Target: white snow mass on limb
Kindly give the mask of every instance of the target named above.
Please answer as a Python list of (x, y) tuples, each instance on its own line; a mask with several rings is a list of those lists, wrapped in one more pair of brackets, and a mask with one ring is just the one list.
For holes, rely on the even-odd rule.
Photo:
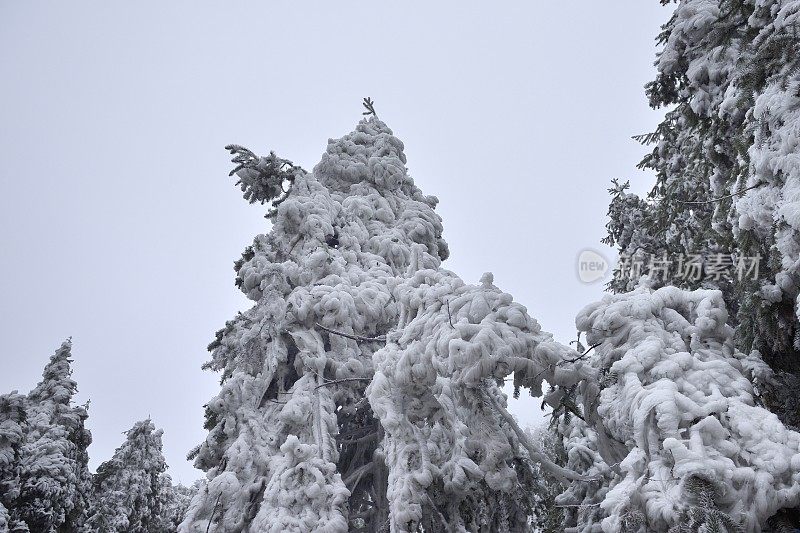
[[(485, 274), (478, 285), (469, 285), (445, 269), (418, 269), (413, 260), (407, 277), (394, 291), (401, 308), (397, 329), (389, 334), (386, 346), (374, 354), (375, 376), (366, 393), (385, 431), (384, 449), (390, 472), (388, 494), (392, 531), (413, 532), (423, 519), (423, 507), (434, 503), (449, 519), (449, 526), (458, 531), (499, 530), (517, 531), (526, 524), (523, 511), (510, 502), (519, 496), (523, 462), (530, 460), (540, 463), (545, 471), (557, 478), (589, 480), (555, 464), (534, 448), (505, 408), (506, 399), (499, 387), (507, 376), (515, 372), (515, 381), (540, 395), (543, 379), (568, 387), (596, 375), (594, 370), (578, 361), (562, 365), (577, 358), (578, 353), (554, 342), (511, 296), (495, 287), (492, 274)], [(480, 507), (483, 501), (492, 500), (492, 491), (513, 496), (511, 500), (498, 498), (502, 518), (463, 511)], [(417, 247), (416, 258), (424, 252)]]
[[(597, 417), (585, 416), (592, 430), (568, 434), (567, 449), (573, 468), (580, 462), (577, 455), (599, 453), (614, 473), (607, 474), (609, 490), (597, 496), (583, 494), (584, 488), (575, 483), (561, 498), (560, 503), (600, 505), (604, 532), (622, 532), (633, 526), (656, 532), (684, 531), (682, 524), (739, 524), (745, 531), (759, 532), (780, 509), (800, 506), (800, 434), (785, 427), (775, 415), (758, 405), (751, 378), (763, 364), (756, 354), (746, 356), (734, 348), (733, 333), (720, 291), (712, 290), (683, 291), (672, 286), (653, 291), (643, 288), (627, 294), (609, 295), (580, 311), (575, 323), (595, 348), (590, 361), (601, 377), (596, 387), (583, 387), (583, 406), (596, 405)], [(594, 531), (586, 521), (587, 513), (572, 511), (573, 531)], [(603, 450), (598, 438), (600, 434), (616, 446), (615, 451)], [(584, 426), (583, 421), (572, 421), (575, 428)]]

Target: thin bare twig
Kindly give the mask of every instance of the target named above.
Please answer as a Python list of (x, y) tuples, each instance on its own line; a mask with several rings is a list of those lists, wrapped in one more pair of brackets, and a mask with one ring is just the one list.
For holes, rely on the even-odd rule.
[(587, 507), (598, 506), (602, 503), (600, 502), (596, 502), (598, 503), (584, 504), (561, 504), (563, 505), (556, 504), (555, 507), (563, 508), (572, 507)]
[(492, 395), (488, 390), (484, 392), (490, 403), (511, 428), (516, 435), (520, 443), (527, 450), (531, 460), (539, 463), (544, 470), (558, 479), (565, 481), (595, 481), (599, 479), (595, 477), (589, 477), (560, 466), (553, 462), (535, 448), (513, 417)]
[(591, 350), (602, 344), (602, 342), (590, 346), (584, 353), (575, 358), (571, 359), (565, 359), (559, 362), (558, 365), (560, 365), (564, 363), (573, 363), (578, 361), (582, 359), (588, 355)]
[(315, 390), (325, 386), (337, 384), (346, 382), (355, 381), (371, 381), (373, 378), (364, 378), (354, 377), (352, 378), (344, 378), (333, 380), (329, 380), (324, 383), (318, 385), (313, 389)]
[(436, 513), (442, 524), (448, 532), (452, 531), (452, 527), (447, 521), (444, 516), (438, 508), (438, 507), (427, 492), (425, 494), (431, 506)]
[(361, 342), (386, 342), (386, 336), (372, 337), (365, 337), (357, 335), (345, 333), (328, 328), (317, 322), (314, 324), (321, 329), (330, 333)]
[(553, 365), (549, 365), (546, 367), (541, 371), (536, 374), (532, 379), (533, 382), (537, 379), (543, 374), (550, 370), (554, 371), (555, 369)]
[(764, 182), (760, 182), (754, 185), (740, 190), (731, 194), (723, 196), (709, 200), (703, 201), (689, 201), (677, 200), (679, 203), (686, 204), (698, 205), (714, 203), (722, 200), (734, 197), (761, 186), (765, 184)]
[(206, 533), (209, 533), (211, 523), (212, 523), (215, 512), (220, 499), (222, 495), (222, 494), (221, 490), (217, 497), (214, 505), (212, 509), (212, 512), (207, 526)]
[(447, 309), (449, 322), (449, 323), (452, 329), (455, 329), (452, 321), (452, 317), (450, 308), (450, 304), (449, 299), (445, 301)]

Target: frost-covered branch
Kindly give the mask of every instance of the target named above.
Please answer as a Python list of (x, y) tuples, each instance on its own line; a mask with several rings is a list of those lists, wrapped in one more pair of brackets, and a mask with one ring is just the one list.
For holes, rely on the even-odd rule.
[(361, 342), (386, 342), (386, 336), (370, 337), (355, 335), (331, 329), (317, 322), (315, 326), (329, 333), (347, 338)]
[(206, 533), (209, 533), (211, 524), (212, 524), (215, 513), (221, 497), (222, 493), (220, 492), (217, 497), (212, 508), (211, 516), (209, 518), (208, 523), (206, 529)]
[(677, 202), (685, 204), (693, 204), (697, 205), (704, 204), (709, 204), (717, 202), (737, 196), (739, 196), (750, 190), (753, 190), (766, 184), (763, 182), (759, 182), (754, 185), (742, 189), (733, 193), (719, 197), (704, 201), (686, 201), (678, 199)]
[(354, 377), (350, 378), (344, 378), (333, 380), (327, 380), (320, 384), (315, 387), (317, 389), (328, 386), (333, 385), (349, 382), (355, 382), (353, 381), (362, 382), (367, 382), (371, 381), (371, 378)]
[[(721, 292), (710, 290), (683, 291), (671, 286), (654, 291), (643, 288), (627, 294), (605, 296), (602, 301), (587, 306), (575, 319), (579, 329), (597, 346), (590, 361), (600, 371), (615, 377), (600, 383), (585, 381), (579, 390), (585, 407), (591, 407), (585, 419), (560, 426), (567, 435), (566, 445), (571, 467), (580, 470), (583, 456), (591, 469), (604, 457), (607, 464), (620, 456), (619, 469), (608, 469), (605, 483), (608, 489), (601, 498), (603, 530), (613, 531), (634, 516), (649, 531), (665, 531), (690, 519), (696, 522), (691, 531), (701, 530), (702, 523), (736, 524), (748, 531), (758, 531), (779, 508), (800, 506), (800, 483), (793, 474), (800, 466), (800, 435), (781, 424), (775, 415), (756, 405), (751, 381), (752, 373), (763, 366), (758, 354), (744, 355), (733, 347), (733, 330), (727, 323), (728, 318)], [(597, 493), (589, 493), (579, 484), (573, 484), (563, 496), (566, 501), (598, 504)], [(697, 505), (696, 492), (703, 492), (704, 505)]]
[(370, 97), (365, 97), (362, 104), (367, 110), (361, 114), (367, 116), (372, 115), (378, 117), (374, 108), (374, 101), (372, 101)]
[(230, 171), (229, 176), (237, 175), (239, 179), (237, 183), (243, 192), (243, 197), (251, 203), (271, 203), (271, 210), (268, 216), (273, 217), (278, 206), (286, 200), (297, 177), (306, 174), (305, 170), (288, 160), (276, 156), (274, 152), (265, 157), (258, 156), (248, 149), (234, 143), (225, 147), (233, 156), (232, 161), (236, 166)]
[(534, 447), (523, 430), (519, 426), (510, 413), (490, 394), (486, 394), (487, 399), (494, 408), (512, 429), (532, 460), (540, 464), (544, 470), (558, 479), (565, 481), (595, 481), (600, 479), (579, 474), (559, 466), (553, 462)]

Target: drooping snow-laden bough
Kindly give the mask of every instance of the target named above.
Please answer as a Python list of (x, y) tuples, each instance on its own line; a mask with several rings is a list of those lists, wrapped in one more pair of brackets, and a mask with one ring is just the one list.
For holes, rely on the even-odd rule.
[[(448, 254), (435, 197), (423, 195), (409, 176), (402, 144), (377, 116), (370, 116), (344, 137), (330, 141), (320, 163), (310, 173), (292, 165), (291, 189), (281, 190), (270, 233), (258, 236), (236, 265), (236, 283), (255, 305), (228, 322), (211, 345), (210, 369), (221, 372), (221, 392), (206, 405), (207, 439), (190, 454), (209, 482), (194, 498), (180, 532), (526, 531), (534, 520), (533, 466), (566, 487), (559, 499), (571, 531), (617, 531), (639, 522), (642, 531), (666, 531), (690, 518), (757, 526), (784, 508), (798, 505), (798, 437), (756, 404), (749, 376), (760, 364), (756, 355), (746, 357), (732, 349), (723, 302), (715, 291), (646, 290), (608, 298), (582, 311), (577, 323), (597, 347), (586, 357), (555, 341), (488, 275), (471, 285), (441, 266)], [(568, 402), (576, 416), (560, 423), (568, 460), (558, 465), (535, 446), (509, 413), (501, 385), (508, 379), (558, 408)], [(261, 183), (258, 161), (238, 171), (246, 197), (249, 183)]]

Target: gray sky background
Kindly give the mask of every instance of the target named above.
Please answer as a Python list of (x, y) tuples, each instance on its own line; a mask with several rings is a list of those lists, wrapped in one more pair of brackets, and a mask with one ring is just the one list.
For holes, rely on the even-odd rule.
[[(634, 168), (645, 151), (629, 136), (653, 130), (661, 115), (648, 109), (642, 85), (652, 78), (656, 34), (670, 12), (654, 0), (483, 2), (47, 2), (0, 2), (0, 339), (0, 393), (33, 388), (49, 356), (67, 336), (73, 336), (74, 373), (81, 403), (90, 397), (91, 467), (109, 458), (133, 422), (149, 416), (165, 430), (164, 449), (173, 477), (187, 483), (202, 475), (185, 460), (185, 453), (204, 438), (202, 407), (218, 390), (218, 376), (200, 369), (215, 331), (249, 304), (233, 285), (232, 264), (257, 233), (268, 231), (264, 207), (247, 205), (227, 174), (231, 166), (224, 145), (235, 141), (263, 155), (271, 149), (310, 170), (319, 159), (328, 138), (347, 134), (361, 117), (361, 98), (372, 96), (379, 114), (405, 143), (409, 170), (424, 193), (437, 195), (452, 256), (445, 265), (473, 283), (486, 271), (564, 344), (575, 337), (574, 316), (582, 306), (601, 297), (602, 284), (582, 285), (575, 274), (575, 255), (587, 246), (601, 251), (611, 177), (633, 178), (635, 191), (646, 191), (652, 180)], [(512, 411), (527, 424), (541, 419), (537, 401), (529, 398), (513, 402)]]

